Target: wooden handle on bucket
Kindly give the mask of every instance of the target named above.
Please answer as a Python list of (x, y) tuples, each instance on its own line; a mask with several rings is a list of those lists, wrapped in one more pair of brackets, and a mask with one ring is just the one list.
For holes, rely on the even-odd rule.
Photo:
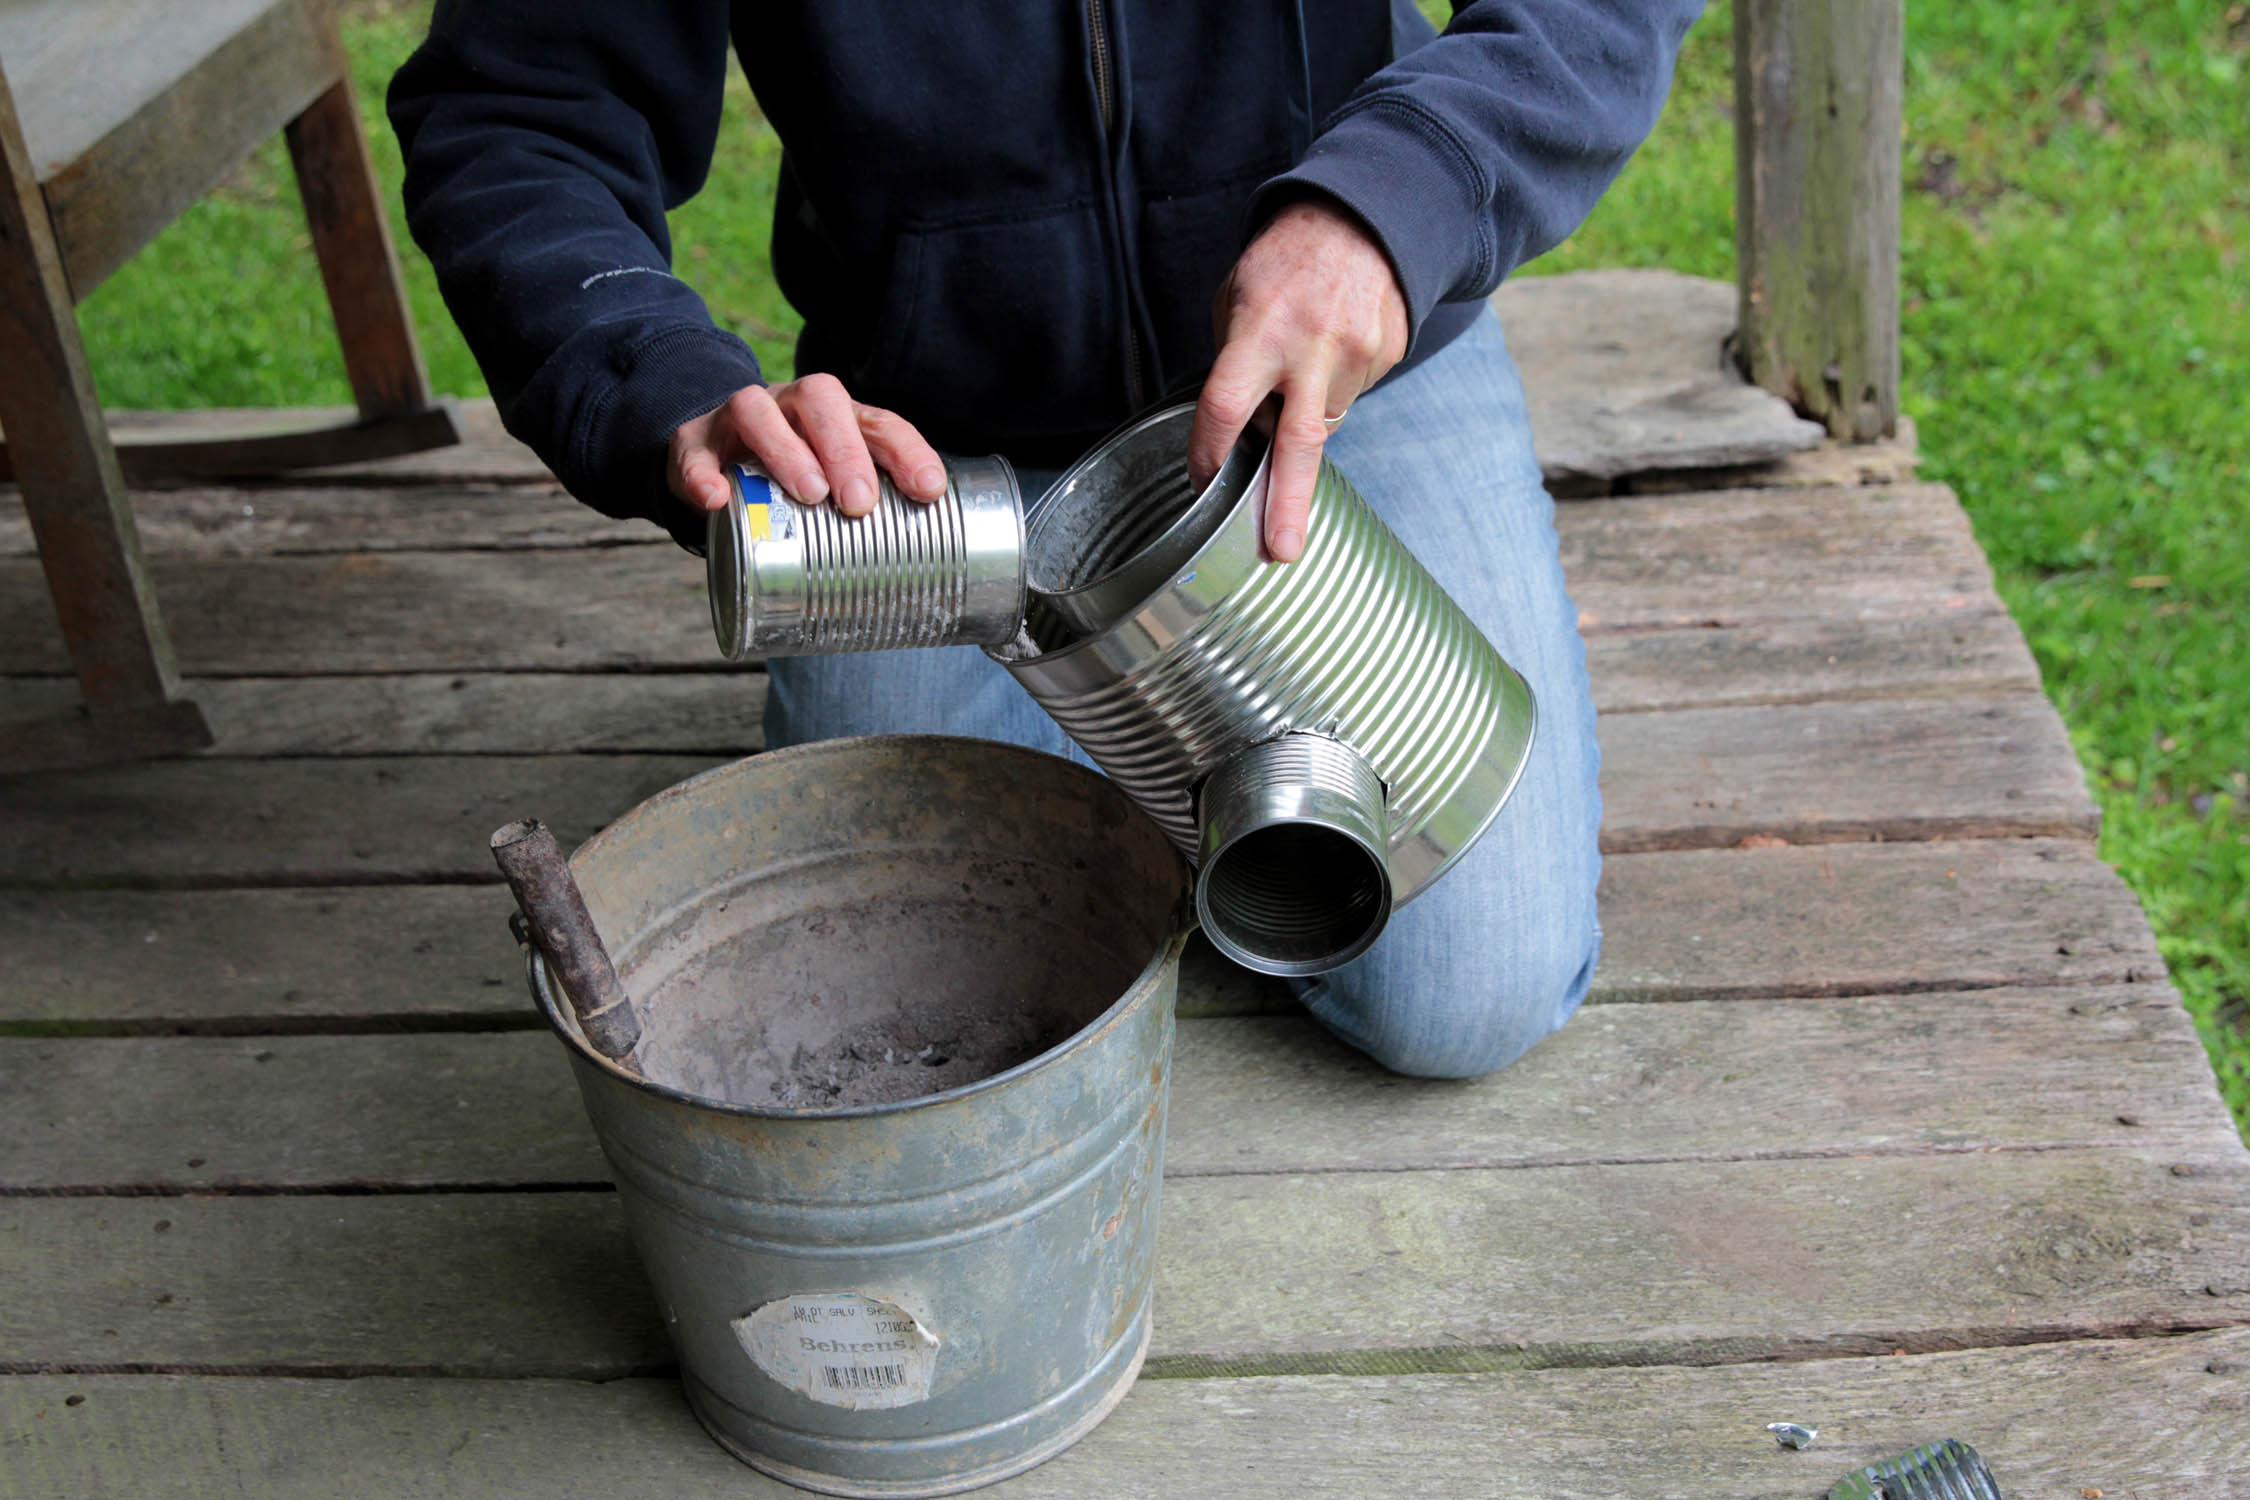
[(551, 832), (536, 818), (507, 823), (491, 835), (492, 853), (524, 916), (532, 937), (546, 958), (578, 1018), (586, 1041), (605, 1058), (624, 1059), (640, 1038), (639, 1023), (566, 860)]

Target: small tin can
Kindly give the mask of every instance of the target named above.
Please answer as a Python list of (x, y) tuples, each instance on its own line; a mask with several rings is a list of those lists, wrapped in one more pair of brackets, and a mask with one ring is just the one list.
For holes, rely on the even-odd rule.
[(946, 458), (948, 485), (943, 497), (928, 505), (906, 498), (882, 475), (878, 505), (864, 518), (846, 518), (831, 504), (801, 505), (754, 462), (733, 466), (733, 502), (710, 516), (706, 557), (710, 609), (718, 644), (729, 659), (968, 644), (1003, 645), (1018, 633), (1025, 615), (1024, 532), (1020, 492), (1012, 468), (1003, 457)]

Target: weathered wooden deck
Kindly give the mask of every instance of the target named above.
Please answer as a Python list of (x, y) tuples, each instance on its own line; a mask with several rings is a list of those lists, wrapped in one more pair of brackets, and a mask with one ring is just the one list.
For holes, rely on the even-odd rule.
[[(1154, 1347), (1145, 1377), (1116, 1415), (1074, 1451), (995, 1493), (1025, 1496), (1816, 1496), (1855, 1465), (1945, 1434), (1977, 1443), (2012, 1497), (2250, 1495), (2250, 1166), (2136, 905), (2097, 857), (2079, 769), (1952, 494), (1931, 484), (1824, 484), (1852, 466), (1817, 455), (1731, 475), (1740, 487), (1566, 504), (1561, 528), (1604, 710), (1608, 951), (1586, 1013), (1515, 1069), (1473, 1085), (1418, 1084), (1380, 1075), (1260, 986), (1199, 963), (1183, 998)], [(692, 1422), (557, 1044), (533, 1024), (485, 842), (494, 825), (531, 810), (575, 840), (662, 785), (758, 745), (759, 676), (717, 668), (693, 559), (557, 495), (517, 451), (491, 441), (313, 485), (139, 496), (167, 619), (221, 743), (199, 759), (0, 781), (0, 1088), (0, 1496), (731, 1496), (792, 1494), (726, 1458)], [(13, 509), (0, 514), (0, 720), (73, 701), (27, 533)], [(1810, 1452), (1779, 1451), (1762, 1426), (1786, 1418), (1822, 1430)]]

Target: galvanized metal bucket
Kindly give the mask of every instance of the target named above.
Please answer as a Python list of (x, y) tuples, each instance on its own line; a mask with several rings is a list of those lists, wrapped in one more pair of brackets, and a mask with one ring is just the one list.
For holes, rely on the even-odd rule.
[[(627, 1067), (594, 1052), (536, 956), (530, 978), (540, 1009), (564, 1041), (700, 1418), (718, 1442), (757, 1468), (804, 1487), (855, 1496), (937, 1496), (995, 1481), (1049, 1458), (1097, 1424), (1134, 1379), (1148, 1341), (1177, 960), (1189, 927), (1180, 854), (1114, 784), (1062, 759), (970, 739), (887, 737), (810, 745), (727, 765), (658, 794), (580, 848), (570, 864), (639, 1013), (643, 1035)], [(936, 1015), (950, 1005), (1023, 1022), (1001, 1043), (1024, 1056), (992, 1077), (893, 1103), (823, 1103), (818, 1057), (869, 1057), (867, 1017)], [(949, 1059), (911, 1038), (877, 1070), (893, 1081), (910, 1056), (941, 1080)]]
[[(1194, 408), (1181, 405), (1129, 426), (1089, 454), (1050, 491), (1030, 522), (1031, 644), (989, 650), (1091, 757), (1199, 863), (1198, 904), (1207, 936), (1234, 960), (1267, 973), (1310, 974), (1338, 966), (1371, 944), (1391, 911), (1430, 886), (1486, 829), (1514, 787), (1532, 746), (1537, 710), (1527, 685), (1329, 461), (1320, 467), (1301, 560), (1277, 564), (1262, 544), (1269, 457), (1263, 440), (1250, 436), (1202, 493), (1188, 483), (1183, 459)], [(1109, 583), (1150, 556), (1170, 564), (1163, 577), (1114, 592)], [(1088, 484), (1086, 476), (1125, 476), (1128, 482)]]

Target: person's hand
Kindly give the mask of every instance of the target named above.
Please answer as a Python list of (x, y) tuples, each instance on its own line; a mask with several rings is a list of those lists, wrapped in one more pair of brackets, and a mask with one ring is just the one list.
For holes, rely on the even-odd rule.
[(1214, 320), (1219, 352), (1201, 393), (1189, 445), (1191, 478), (1199, 488), (1218, 472), (1246, 424), (1264, 408), (1272, 422), (1273, 443), (1265, 524), (1266, 549), (1277, 561), (1293, 561), (1301, 554), (1310, 502), (1327, 434), (1356, 398), (1404, 356), (1409, 336), (1406, 302), (1388, 259), (1355, 218), (1322, 199), (1292, 202), (1274, 217), (1241, 256), (1214, 302)]
[(834, 375), (818, 374), (780, 385), (743, 387), (717, 409), (680, 425), (670, 441), (666, 477), (673, 493), (700, 511), (724, 509), (734, 494), (725, 466), (753, 456), (791, 497), (810, 505), (834, 498), (839, 512), (854, 518), (869, 513), (878, 501), (877, 464), (891, 475), (901, 493), (926, 504), (943, 497), (947, 481), (941, 458), (910, 423), (893, 412), (855, 402)]

